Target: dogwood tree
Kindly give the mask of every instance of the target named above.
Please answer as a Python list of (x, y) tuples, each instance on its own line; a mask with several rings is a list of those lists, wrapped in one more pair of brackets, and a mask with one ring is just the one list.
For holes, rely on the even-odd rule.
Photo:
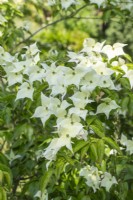
[(0, 20), (1, 30), (0, 63), (1, 74), (0, 101), (0, 124), (1, 128), (0, 135), (1, 148), (0, 159), (0, 200), (11, 199), (35, 199), (46, 200), (50, 199), (57, 200), (73, 200), (77, 199), (81, 200), (98, 199), (108, 200), (112, 199), (131, 200), (133, 192), (132, 187), (133, 172), (132, 168), (133, 146), (132, 134), (133, 98), (132, 92), (133, 82), (133, 67), (132, 58), (126, 53), (125, 48), (128, 45), (120, 41), (110, 45), (105, 41), (98, 41), (89, 37), (84, 39), (82, 47), (79, 51), (74, 51), (68, 48), (63, 55), (56, 50), (50, 51), (47, 55), (43, 53), (43, 48), (39, 48), (37, 41), (30, 41), (34, 36), (42, 30), (50, 26), (56, 25), (61, 21), (65, 21), (74, 17), (82, 10), (89, 6), (97, 6), (92, 9), (100, 10), (107, 15), (110, 9), (118, 10), (124, 16), (131, 11), (132, 5), (132, 1), (91, 1), (67, 0), (30, 1), (28, 3), (37, 7), (43, 3), (49, 6), (54, 11), (60, 10), (62, 17), (52, 22), (46, 19), (47, 23), (32, 33), (29, 29), (24, 26), (18, 28), (17, 24), (26, 13), (25, 3), (22, 1), (17, 1), (17, 8), (14, 1), (6, 1), (2, 0), (0, 6), (2, 11)]

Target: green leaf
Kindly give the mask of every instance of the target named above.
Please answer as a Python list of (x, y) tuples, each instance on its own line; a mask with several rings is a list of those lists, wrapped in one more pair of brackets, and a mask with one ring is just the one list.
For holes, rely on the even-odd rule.
[(131, 62), (132, 62), (132, 59), (130, 55), (128, 54), (124, 54), (123, 56), (128, 60)]
[(101, 138), (105, 136), (104, 132), (102, 131), (101, 130), (98, 126), (94, 125), (90, 125), (90, 127), (94, 132), (95, 133)]
[(120, 78), (119, 80), (121, 84), (123, 87), (124, 88), (128, 90), (132, 89), (131, 88), (128, 78)]
[(129, 115), (132, 116), (133, 114), (133, 108), (132, 110), (133, 106), (133, 96), (131, 95), (129, 99), (128, 107)]
[(102, 162), (105, 150), (105, 147), (104, 142), (101, 138), (100, 141), (99, 139), (97, 143), (97, 147), (98, 161), (101, 163)]
[(2, 184), (3, 180), (3, 172), (4, 171), (0, 170), (0, 186)]
[(87, 152), (89, 148), (89, 144), (85, 146), (81, 149), (81, 159), (83, 159)]
[(81, 199), (84, 200), (91, 200), (89, 196), (89, 195), (85, 196)]
[(9, 169), (6, 165), (0, 164), (0, 169), (3, 173), (3, 176), (6, 183), (9, 188), (11, 188), (12, 182), (12, 174), (10, 168)]
[(80, 150), (85, 146), (91, 142), (89, 141), (79, 140), (81, 141), (77, 141), (77, 142), (73, 149), (74, 153), (78, 152)]
[(107, 143), (111, 146), (109, 147), (111, 147), (116, 150), (121, 154), (122, 154), (122, 153), (118, 144), (110, 138), (108, 137), (103, 137), (102, 139)]
[(57, 178), (57, 180), (60, 176), (60, 175), (63, 171), (64, 166), (66, 163), (66, 161), (64, 157), (58, 157), (58, 158), (55, 164), (56, 168), (55, 170), (55, 174)]
[(6, 182), (8, 187), (11, 188), (12, 182), (12, 180), (10, 174), (7, 172), (3, 172), (4, 176)]
[(11, 176), (12, 174), (10, 168), (5, 165), (0, 163), (0, 170), (8, 172)]
[(90, 150), (89, 148), (90, 152), (90, 156), (92, 160), (97, 161), (98, 157), (97, 150), (97, 144), (96, 143), (92, 143), (90, 146)]
[(86, 120), (87, 124), (89, 125), (93, 123), (94, 120), (95, 122), (96, 116), (88, 116)]
[(120, 66), (114, 66), (112, 67), (111, 68), (111, 69), (118, 72), (122, 74), (124, 74), (124, 72), (121, 68)]
[(128, 66), (128, 69), (133, 69), (133, 63), (127, 63), (126, 66)]
[(8, 161), (6, 157), (3, 153), (0, 152), (0, 162), (6, 165), (8, 165)]
[(1, 186), (0, 188), (0, 200), (7, 200), (7, 196), (5, 191)]
[(104, 12), (103, 15), (103, 19), (105, 23), (109, 21), (110, 19), (112, 10), (108, 10)]
[(103, 126), (101, 121), (97, 118), (95, 117), (97, 116), (92, 116), (87, 118), (87, 123), (92, 130), (100, 137), (101, 137), (101, 138), (105, 136), (104, 131), (105, 133), (105, 128)]
[(124, 178), (125, 181), (129, 180), (133, 180), (133, 165), (129, 165), (127, 164), (124, 168), (125, 175)]
[(53, 173), (54, 172), (53, 169), (48, 169), (48, 171), (46, 171), (44, 175), (41, 177), (40, 184), (40, 188), (42, 193), (43, 193), (48, 184)]
[(129, 97), (127, 96), (123, 98), (121, 104), (122, 110), (127, 110), (129, 101)]

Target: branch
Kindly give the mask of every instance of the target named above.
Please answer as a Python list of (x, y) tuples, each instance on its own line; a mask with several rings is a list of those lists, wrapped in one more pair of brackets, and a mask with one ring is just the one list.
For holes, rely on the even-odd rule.
[[(93, 19), (102, 20), (103, 22), (103, 18), (101, 17), (102, 18), (98, 17), (72, 17), (71, 19), (84, 20), (88, 20)], [(119, 18), (116, 18), (112, 19), (111, 17), (110, 20), (111, 21), (119, 23), (119, 21), (115, 20), (113, 19), (117, 19), (119, 20)]]
[(85, 20), (88, 19), (93, 19), (104, 20), (102, 18), (98, 17), (72, 17), (72, 19), (78, 19), (76, 20), (85, 19)]
[(62, 21), (67, 20), (72, 18), (83, 9), (89, 5), (90, 4), (85, 4), (85, 5), (81, 7), (74, 12), (69, 15), (66, 16), (59, 19), (48, 24), (44, 26), (43, 26), (37, 30), (28, 37), (22, 41), (17, 44), (15, 48), (19, 46), (20, 44), (24, 43), (29, 40), (38, 33), (44, 29), (48, 27), (56, 24)]

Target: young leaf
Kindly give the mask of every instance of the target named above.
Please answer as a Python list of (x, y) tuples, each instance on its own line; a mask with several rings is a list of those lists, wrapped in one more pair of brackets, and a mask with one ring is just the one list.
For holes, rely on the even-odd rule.
[(110, 138), (108, 137), (104, 137), (102, 138), (106, 143), (110, 144), (108, 145), (110, 146), (114, 149), (115, 149), (121, 154), (122, 153), (118, 144)]
[(98, 157), (97, 150), (97, 145), (96, 147), (97, 144), (96, 143), (92, 143), (90, 146), (90, 155), (92, 160), (97, 161)]
[(81, 149), (81, 159), (83, 159), (87, 152), (89, 148), (89, 144), (85, 146)]
[(40, 181), (40, 186), (42, 194), (47, 186), (47, 184), (48, 184), (53, 173), (53, 169), (48, 169), (48, 171), (46, 171), (44, 175), (42, 177)]
[(75, 147), (73, 149), (74, 153), (75, 153), (80, 150), (85, 146), (90, 143), (88, 142), (90, 141), (86, 141), (82, 140), (81, 142), (81, 140), (77, 142)]
[(102, 131), (101, 130), (98, 126), (94, 125), (90, 125), (90, 127), (94, 132), (95, 133), (101, 138), (105, 136), (104, 132)]
[(105, 147), (104, 142), (101, 138), (97, 143), (97, 147), (98, 161), (101, 163), (102, 162), (105, 150)]

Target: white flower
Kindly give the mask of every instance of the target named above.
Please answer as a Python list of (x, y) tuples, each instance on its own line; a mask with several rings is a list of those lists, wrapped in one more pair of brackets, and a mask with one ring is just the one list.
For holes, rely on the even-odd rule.
[(74, 114), (75, 114), (85, 120), (86, 118), (86, 116), (88, 112), (88, 110), (84, 110), (80, 108), (77, 107), (73, 107), (69, 109), (69, 115)]
[(22, 84), (19, 88), (17, 95), (16, 100), (23, 98), (31, 98), (29, 99), (33, 100), (33, 94), (34, 90), (33, 86), (28, 83), (29, 82), (26, 82), (22, 83)]
[(128, 144), (128, 140), (126, 136), (122, 134), (120, 142), (122, 145), (127, 146)]
[(98, 188), (99, 190), (100, 180), (100, 176), (101, 172), (99, 172), (97, 168), (93, 166), (89, 166), (89, 165), (81, 169), (79, 175), (84, 177), (86, 179), (86, 183), (88, 186), (93, 188), (93, 189), (95, 193)]
[(52, 114), (53, 114), (59, 118), (64, 117), (67, 113), (66, 108), (71, 105), (65, 100), (61, 102), (58, 98), (54, 98), (50, 96), (50, 97), (45, 96), (42, 92), (41, 94), (41, 102), (42, 106), (37, 107), (33, 116), (34, 117), (41, 118), (42, 123), (45, 125), (45, 123), (49, 118)]
[(111, 76), (106, 76), (108, 75), (104, 76), (100, 76), (99, 86), (102, 88), (102, 87), (105, 88), (109, 88), (111, 90), (118, 90), (117, 87), (116, 88), (113, 82), (110, 77)]
[(99, 8), (106, 0), (90, 0), (91, 3), (94, 3), (98, 5)]
[(40, 81), (41, 83), (43, 79), (44, 80), (46, 75), (45, 74), (45, 70), (40, 68), (36, 66), (36, 67), (33, 68), (33, 70), (29, 75), (29, 82), (32, 83), (35, 81)]
[(51, 66), (46, 65), (45, 63), (42, 63), (42, 65), (46, 72), (45, 77), (46, 75), (46, 81), (48, 82), (49, 86), (54, 86), (58, 85), (58, 84), (63, 78), (63, 68), (65, 67), (56, 66), (55, 62), (51, 64)]
[(27, 49), (26, 55), (27, 54), (28, 55), (35, 56), (39, 51), (40, 53), (40, 51), (37, 46), (35, 42), (34, 44), (33, 44), (29, 46), (23, 47)]
[(11, 86), (17, 83), (22, 83), (23, 79), (23, 77), (21, 73), (17, 73), (9, 72), (7, 74), (8, 85)]
[(81, 71), (78, 71), (70, 69), (69, 72), (68, 70), (64, 77), (65, 79), (65, 85), (68, 85), (66, 86), (71, 85), (72, 85), (72, 84), (77, 86), (78, 88), (79, 86), (81, 78), (85, 75), (82, 73), (79, 72)]
[(56, 155), (57, 153), (61, 148), (61, 147), (65, 146), (70, 150), (72, 151), (71, 140), (71, 138), (64, 134), (65, 135), (62, 135), (58, 138), (56, 138), (52, 139), (51, 143), (50, 144), (46, 149), (44, 153), (41, 155), (43, 156), (47, 159), (51, 161), (56, 159)]
[(104, 186), (107, 192), (108, 190), (108, 193), (110, 189), (113, 184), (117, 184), (116, 178), (109, 173), (107, 172), (105, 172), (103, 176), (103, 179), (101, 181), (101, 185), (103, 188)]
[(51, 93), (52, 96), (57, 96), (55, 95), (61, 94), (63, 99), (63, 97), (64, 97), (67, 91), (67, 86), (65, 85), (65, 81), (63, 78), (62, 80), (57, 82), (56, 85), (51, 86), (48, 88), (52, 90)]
[(41, 120), (44, 126), (46, 124), (44, 123), (48, 120), (52, 113), (49, 108), (51, 101), (51, 99), (43, 94), (42, 92), (41, 95), (41, 102), (42, 106), (37, 107), (33, 116), (31, 117), (41, 118)]
[(124, 55), (125, 54), (123, 50), (123, 47), (127, 45), (126, 44), (116, 43), (112, 46), (110, 45), (105, 45), (102, 50), (102, 52), (106, 54), (109, 60), (117, 56)]
[(132, 89), (133, 87), (133, 70), (128, 70), (124, 76), (122, 77), (125, 77), (129, 79), (130, 85)]
[(131, 154), (133, 154), (133, 140), (128, 140), (126, 136), (122, 134), (120, 142), (122, 145), (126, 146), (126, 151), (130, 153)]
[(105, 102), (103, 103), (102, 103), (97, 107), (97, 111), (96, 114), (103, 113), (108, 117), (106, 118), (109, 118), (109, 114), (111, 111), (111, 110), (119, 108), (119, 107), (114, 100), (111, 100), (110, 98), (106, 98), (101, 100)]
[(93, 100), (88, 99), (90, 95), (90, 93), (80, 92), (78, 91), (74, 93), (73, 96), (69, 97), (73, 102), (74, 106), (80, 108), (84, 109), (87, 104), (93, 102)]
[(93, 166), (89, 166), (89, 165), (85, 167), (80, 170), (79, 175), (84, 177), (86, 179), (86, 183), (88, 186), (93, 188), (93, 189), (95, 193), (97, 189), (100, 189), (100, 186), (105, 187), (105, 188), (108, 192), (113, 184), (117, 184), (116, 178), (109, 173), (107, 172), (103, 173), (102, 171), (98, 171), (98, 168), (97, 168)]
[(114, 71), (107, 67), (107, 63), (103, 63), (105, 62), (98, 61), (97, 63), (93, 65), (93, 69), (95, 70), (97, 74), (102, 75), (110, 75), (114, 73)]
[(93, 70), (92, 70), (86, 74), (82, 79), (80, 85), (82, 85), (81, 90), (82, 91), (87, 93), (88, 92), (90, 93), (92, 91), (98, 86), (100, 86), (100, 82), (101, 76), (100, 76)]
[(10, 64), (14, 61), (14, 57), (9, 54), (9, 53), (4, 51), (3, 47), (0, 46), (0, 64), (5, 65), (6, 65), (8, 61)]
[(73, 122), (71, 118), (66, 118), (62, 119), (63, 120), (59, 119), (57, 121), (57, 126), (56, 124), (57, 129), (57, 133), (61, 136), (62, 135), (66, 135), (70, 137), (71, 138), (80, 137), (84, 138), (84, 135), (86, 135), (86, 131), (83, 129), (83, 125), (81, 123), (77, 122)]
[(59, 118), (64, 118), (67, 114), (66, 108), (70, 106), (70, 104), (65, 100), (61, 102), (58, 98), (57, 100), (58, 100), (57, 104), (54, 104), (53, 102), (53, 105), (51, 101), (51, 107), (50, 108), (55, 116)]
[(51, 6), (56, 4), (56, 0), (48, 0), (48, 5), (50, 5)]
[(31, 75), (29, 74), (31, 74), (35, 71), (37, 71), (35, 70), (39, 67), (32, 61), (34, 60), (30, 58), (28, 59), (27, 60), (22, 63), (24, 63), (24, 67), (23, 74), (25, 74), (29, 76)]
[(84, 60), (84, 58), (83, 54), (72, 52), (69, 51), (68, 54), (69, 59), (70, 58), (69, 62), (73, 62), (77, 63), (81, 61), (83, 58)]
[(83, 47), (84, 47), (81, 52), (85, 52), (88, 53), (93, 52), (93, 51), (98, 53), (102, 51), (101, 50), (105, 42), (99, 43), (100, 42), (95, 43), (97, 42), (93, 39), (91, 38), (86, 38), (83, 43)]
[(68, 7), (69, 7), (73, 4), (77, 4), (76, 0), (61, 0), (61, 4), (63, 9), (68, 9)]
[(92, 63), (89, 57), (83, 57), (83, 59), (77, 64), (75, 68), (75, 72), (81, 74), (80, 76), (82, 77), (86, 74), (91, 71), (92, 65)]

